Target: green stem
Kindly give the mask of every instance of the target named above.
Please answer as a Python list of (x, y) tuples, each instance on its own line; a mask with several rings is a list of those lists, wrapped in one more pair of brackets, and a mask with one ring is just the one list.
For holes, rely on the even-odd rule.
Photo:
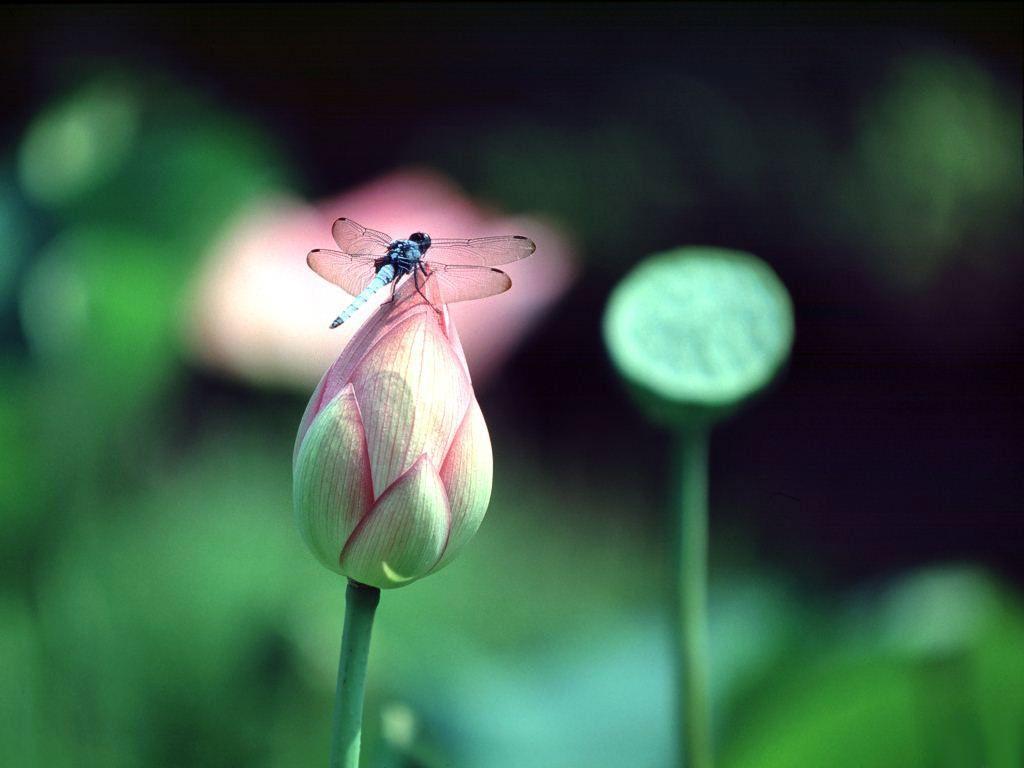
[(708, 505), (707, 496), (708, 474), (708, 433), (701, 429), (691, 428), (678, 433), (674, 471), (678, 492), (679, 518), (677, 547), (678, 633), (681, 678), (678, 685), (682, 714), (682, 736), (680, 746), (680, 763), (687, 768), (712, 768), (707, 602)]
[(350, 581), (347, 588), (344, 627), (339, 663), (333, 720), (330, 768), (358, 768), (359, 760), (364, 692), (371, 633), (375, 611), (380, 597), (380, 589)]

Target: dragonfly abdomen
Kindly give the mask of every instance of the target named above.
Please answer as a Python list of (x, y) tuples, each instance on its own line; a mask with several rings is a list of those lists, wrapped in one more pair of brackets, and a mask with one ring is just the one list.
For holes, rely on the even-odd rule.
[(388, 263), (381, 267), (375, 276), (347, 307), (332, 323), (330, 327), (335, 328), (341, 325), (363, 306), (374, 293), (393, 281), (396, 276), (396, 270), (393, 264)]

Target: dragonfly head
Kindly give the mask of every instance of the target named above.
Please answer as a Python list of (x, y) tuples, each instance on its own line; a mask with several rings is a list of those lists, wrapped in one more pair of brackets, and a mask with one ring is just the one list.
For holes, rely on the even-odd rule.
[(409, 240), (417, 244), (419, 247), (421, 254), (425, 253), (431, 245), (431, 238), (427, 233), (417, 232), (410, 235)]

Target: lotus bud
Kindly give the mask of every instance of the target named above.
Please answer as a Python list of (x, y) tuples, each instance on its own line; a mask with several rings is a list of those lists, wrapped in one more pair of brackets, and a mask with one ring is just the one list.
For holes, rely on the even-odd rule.
[(478, 529), (488, 505), (492, 480), (492, 452), (486, 424), (476, 400), (462, 347), (446, 308), (435, 301), (432, 279), (422, 286), (423, 296), (410, 279), (356, 333), (314, 390), (298, 430), (293, 462), (294, 504), (297, 523), (306, 544), (326, 567), (357, 582), (381, 588), (401, 587), (448, 564)]

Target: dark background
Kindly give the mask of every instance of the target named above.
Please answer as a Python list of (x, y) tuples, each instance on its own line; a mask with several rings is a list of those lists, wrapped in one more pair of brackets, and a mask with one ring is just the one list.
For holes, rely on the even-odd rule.
[[(668, 476), (666, 435), (639, 419), (607, 359), (599, 328), (611, 287), (643, 256), (678, 245), (705, 244), (751, 251), (772, 265), (793, 296), (797, 338), (787, 370), (773, 389), (715, 433), (712, 452), (712, 540), (725, 560), (748, 558), (825, 593), (883, 581), (923, 565), (970, 562), (1019, 587), (1024, 581), (1022, 350), (1021, 5), (1017, 3), (766, 4), (598, 4), (294, 6), (6, 7), (0, 11), (0, 143), (10, 155), (38, 112), (93, 73), (123, 71), (153, 83), (172, 82), (256, 127), (274, 146), (296, 191), (317, 200), (408, 164), (435, 166), (475, 195), (516, 212), (541, 212), (559, 222), (578, 242), (582, 276), (480, 397), (494, 433), (499, 476), (506, 433), (553, 477), (613, 484), (636, 503), (621, 511), (659, 530)], [(187, 366), (177, 394), (162, 407), (175, 445), (186, 448), (208, 414), (258, 414), (283, 442), (301, 414), (301, 394), (258, 390)], [(3, 311), (5, 356), (30, 364), (13, 292)], [(39, 247), (66, 223), (65, 213), (35, 208), (29, 241)], [(26, 563), (43, 546), (38, 539), (15, 550), (14, 562)], [(32, 247), (13, 272), (29, 273)]]

